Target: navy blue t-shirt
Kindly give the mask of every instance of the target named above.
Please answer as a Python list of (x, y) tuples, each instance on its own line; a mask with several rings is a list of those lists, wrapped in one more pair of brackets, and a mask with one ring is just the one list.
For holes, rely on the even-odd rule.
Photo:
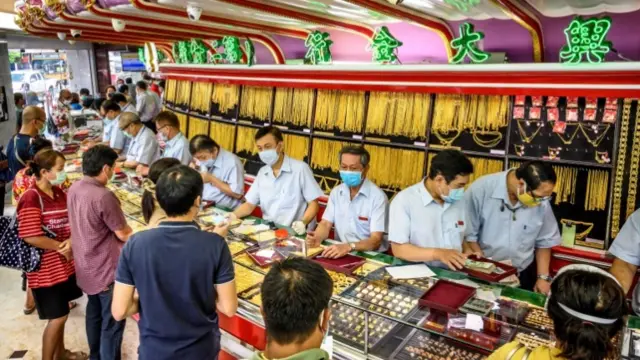
[[(32, 141), (32, 137), (28, 135), (20, 134), (16, 134), (10, 140), (7, 146), (7, 150), (6, 154), (8, 159), (8, 164), (11, 174), (11, 180), (13, 179), (19, 170), (23, 169), (27, 161), (31, 159), (29, 152), (29, 147)], [(16, 147), (17, 149), (17, 155), (19, 156), (23, 163), (19, 161), (16, 155)]]
[(140, 338), (139, 358), (156, 360), (169, 359), (213, 359), (220, 351), (220, 334), (216, 309), (216, 292), (214, 286), (234, 281), (234, 267), (229, 249), (224, 239), (217, 234), (201, 231), (195, 223), (162, 222), (157, 228), (141, 232), (132, 236), (122, 249), (116, 274), (116, 282), (133, 286), (138, 290), (140, 302), (140, 320), (139, 324)]

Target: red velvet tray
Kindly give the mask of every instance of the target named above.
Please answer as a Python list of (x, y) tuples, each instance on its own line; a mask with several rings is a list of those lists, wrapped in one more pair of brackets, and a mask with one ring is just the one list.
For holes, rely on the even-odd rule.
[(436, 310), (444, 311), (448, 313), (458, 313), (458, 309), (464, 305), (470, 298), (474, 296), (476, 291), (474, 288), (445, 280), (439, 280), (423, 295), (419, 301), (419, 304)]
[(61, 153), (66, 154), (72, 154), (77, 152), (80, 147), (79, 145), (75, 144), (67, 144), (61, 151)]
[(320, 264), (326, 269), (346, 274), (352, 274), (352, 272), (364, 264), (366, 261), (364, 258), (348, 254), (346, 256), (336, 259), (322, 258), (324, 257), (318, 256), (314, 257), (313, 260)]
[(475, 256), (471, 255), (468, 259), (484, 262), (488, 262), (494, 264), (506, 272), (499, 274), (494, 274), (496, 273), (489, 274), (478, 271), (473, 270), (466, 268), (462, 268), (461, 271), (466, 273), (475, 278), (491, 282), (498, 282), (501, 280), (517, 273), (517, 268), (495, 261), (485, 258)]
[(272, 263), (283, 260), (283, 256), (274, 250), (273, 251), (273, 256), (267, 257), (257, 255), (258, 251), (265, 250), (258, 247), (251, 249), (247, 250), (248, 255), (258, 266), (263, 267), (269, 267)]

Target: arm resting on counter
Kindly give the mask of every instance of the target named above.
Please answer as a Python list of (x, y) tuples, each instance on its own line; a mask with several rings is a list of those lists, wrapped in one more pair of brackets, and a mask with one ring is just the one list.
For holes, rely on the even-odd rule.
[(250, 215), (255, 209), (256, 207), (257, 206), (249, 202), (246, 202), (237, 207), (233, 213), (238, 219), (241, 219), (245, 217)]

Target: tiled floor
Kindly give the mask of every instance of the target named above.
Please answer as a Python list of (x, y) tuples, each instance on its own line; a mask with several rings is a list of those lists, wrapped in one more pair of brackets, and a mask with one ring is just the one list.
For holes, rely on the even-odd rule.
[[(0, 360), (8, 359), (14, 351), (26, 350), (27, 352), (22, 359), (41, 359), (41, 338), (43, 329), (46, 323), (38, 319), (37, 313), (27, 316), (22, 313), (25, 293), (21, 291), (21, 277), (19, 272), (4, 268), (0, 268)], [(88, 347), (86, 339), (85, 322), (85, 316), (86, 296), (78, 300), (79, 305), (72, 311), (66, 324), (65, 335), (65, 343), (67, 348), (73, 351), (83, 351), (88, 353)], [(126, 327), (122, 349), (123, 359), (137, 359), (137, 350), (139, 339), (138, 327), (134, 320), (128, 319)]]

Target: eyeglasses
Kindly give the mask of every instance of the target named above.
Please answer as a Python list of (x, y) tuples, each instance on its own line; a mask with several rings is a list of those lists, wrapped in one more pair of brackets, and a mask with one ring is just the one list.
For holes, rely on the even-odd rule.
[(552, 196), (546, 196), (542, 197), (536, 196), (533, 192), (529, 191), (529, 194), (532, 196), (533, 200), (537, 202), (537, 203), (541, 203), (545, 201), (550, 201), (552, 198)]
[(134, 123), (130, 123), (124, 127), (119, 130), (124, 131), (125, 131)]

